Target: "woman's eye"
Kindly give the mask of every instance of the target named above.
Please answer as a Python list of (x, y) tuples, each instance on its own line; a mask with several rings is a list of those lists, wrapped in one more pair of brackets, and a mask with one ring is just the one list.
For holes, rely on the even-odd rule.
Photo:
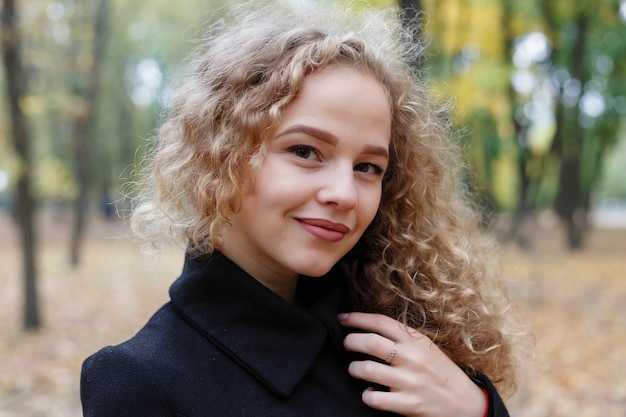
[(379, 176), (383, 174), (384, 170), (379, 166), (375, 164), (369, 163), (360, 163), (355, 166), (354, 170), (356, 171), (363, 172), (367, 174), (371, 174)]
[(304, 145), (297, 145), (290, 148), (288, 150), (298, 157), (304, 159), (319, 159), (319, 155), (317, 151), (313, 147)]

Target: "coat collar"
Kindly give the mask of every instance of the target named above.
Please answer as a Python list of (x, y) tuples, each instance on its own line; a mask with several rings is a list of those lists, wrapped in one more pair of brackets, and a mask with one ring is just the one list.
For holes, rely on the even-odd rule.
[(312, 366), (328, 337), (339, 352), (344, 353), (341, 343), (345, 333), (335, 318), (342, 304), (343, 292), (337, 276), (328, 275), (320, 278), (300, 277), (296, 297), (302, 301), (303, 309), (290, 304), (254, 279), (218, 251), (211, 255), (195, 257), (187, 255), (182, 275), (170, 288), (171, 303), (191, 325), (276, 394), (284, 396), (290, 395)]

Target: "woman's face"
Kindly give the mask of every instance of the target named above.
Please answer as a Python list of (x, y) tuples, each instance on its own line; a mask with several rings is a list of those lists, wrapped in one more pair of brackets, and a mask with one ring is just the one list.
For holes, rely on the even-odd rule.
[(231, 225), (224, 228), (222, 252), (259, 281), (288, 300), (293, 293), (298, 274), (313, 276), (322, 276), (354, 246), (376, 214), (380, 202), (383, 175), (389, 161), (388, 155), (391, 121), (388, 99), (381, 85), (373, 76), (346, 66), (335, 66), (306, 76), (299, 94), (285, 109), (275, 135), (270, 141), (265, 159), (255, 174), (253, 189), (243, 196), (241, 211), (231, 217)]

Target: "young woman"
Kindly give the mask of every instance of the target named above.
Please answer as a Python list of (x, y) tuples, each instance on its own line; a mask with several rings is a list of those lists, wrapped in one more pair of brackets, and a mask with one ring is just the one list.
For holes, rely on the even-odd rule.
[(282, 14), (277, 8), (236, 15), (236, 25), (227, 25), (206, 40), (190, 79), (183, 85), (159, 134), (150, 174), (152, 187), (134, 215), (134, 228), (149, 244), (160, 245), (163, 235), (182, 240), (187, 248), (183, 273), (170, 289), (170, 299), (132, 339), (118, 346), (106, 347), (85, 361), (80, 389), (85, 416), (456, 416), (508, 416), (495, 386), (509, 394), (514, 385), (511, 341), (507, 338), (502, 293), (497, 291), (490, 243), (480, 234), (476, 215), (456, 194), (453, 167), (458, 166), (442, 120), (422, 82), (410, 66), (418, 47), (409, 44), (397, 18), (378, 11), (361, 15), (332, 13)]

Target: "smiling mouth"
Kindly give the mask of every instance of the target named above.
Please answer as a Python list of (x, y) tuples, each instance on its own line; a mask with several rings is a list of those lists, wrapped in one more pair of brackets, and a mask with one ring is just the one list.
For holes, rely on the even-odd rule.
[(299, 218), (297, 220), (303, 228), (317, 238), (329, 242), (339, 242), (350, 230), (346, 225), (329, 221), (324, 219)]

